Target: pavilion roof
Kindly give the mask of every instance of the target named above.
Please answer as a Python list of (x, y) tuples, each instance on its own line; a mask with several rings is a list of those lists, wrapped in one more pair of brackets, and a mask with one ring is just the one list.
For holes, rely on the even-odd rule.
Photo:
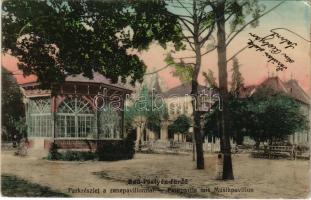
[[(101, 74), (97, 72), (94, 72), (93, 75), (93, 79), (90, 79), (86, 77), (81, 74), (75, 75), (71, 75), (66, 77), (65, 80), (66, 83), (94, 83), (103, 84), (122, 89), (131, 91), (132, 90), (128, 88), (121, 84), (117, 83), (112, 83), (111, 80)], [(36, 81), (31, 81), (26, 83), (20, 84), (21, 87), (32, 86), (38, 85), (40, 84)]]

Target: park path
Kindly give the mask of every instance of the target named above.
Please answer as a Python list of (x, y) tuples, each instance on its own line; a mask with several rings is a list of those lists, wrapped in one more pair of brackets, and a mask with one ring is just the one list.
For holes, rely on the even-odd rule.
[[(158, 191), (150, 193), (144, 193), (140, 194), (134, 193), (128, 193), (124, 194), (116, 193), (102, 193), (98, 194), (92, 193), (76, 193), (68, 192), (68, 188), (86, 188), (90, 189), (94, 188), (102, 190), (104, 188), (108, 191), (111, 189), (122, 189), (133, 188), (123, 182), (104, 179), (92, 173), (104, 170), (107, 165), (112, 165), (108, 162), (98, 162), (88, 161), (84, 162), (50, 161), (40, 159), (33, 157), (21, 157), (13, 156), (13, 152), (2, 152), (2, 159), (1, 170), (2, 174), (9, 174), (18, 176), (31, 182), (36, 183), (67, 194), (74, 197), (144, 197), (149, 198), (153, 197), (166, 198), (176, 198), (181, 197), (174, 194), (166, 194)], [(111, 164), (118, 164), (118, 162), (114, 162)]]
[[(172, 193), (159, 192), (139, 194), (135, 193), (127, 194), (108, 194), (103, 195), (78, 193), (72, 194), (68, 193), (68, 188), (93, 188), (105, 188), (109, 190), (112, 188), (133, 188), (127, 184), (127, 180), (131, 179), (144, 178), (151, 179), (155, 178), (166, 179), (188, 179), (189, 183), (185, 187), (200, 188), (210, 188), (212, 192), (199, 192), (191, 197), (228, 198), (307, 198), (310, 194), (310, 165), (309, 161), (303, 160), (280, 160), (258, 159), (251, 158), (248, 154), (233, 154), (233, 165), (235, 180), (231, 181), (223, 181), (215, 180), (216, 168), (216, 155), (206, 155), (205, 164), (206, 170), (196, 170), (191, 155), (174, 155), (152, 154), (136, 154), (134, 159), (114, 162), (100, 162), (92, 161), (82, 162), (50, 161), (29, 157), (24, 158), (13, 156), (13, 152), (2, 152), (2, 173), (13, 174), (32, 182), (40, 184), (74, 196), (85, 197), (157, 197), (162, 198), (179, 197), (190, 197), (186, 195), (178, 196)], [(227, 192), (226, 188), (240, 189), (247, 188), (253, 190), (248, 192)], [(165, 191), (167, 185), (160, 185), (158, 189)], [(213, 191), (217, 187), (225, 190), (218, 192)]]

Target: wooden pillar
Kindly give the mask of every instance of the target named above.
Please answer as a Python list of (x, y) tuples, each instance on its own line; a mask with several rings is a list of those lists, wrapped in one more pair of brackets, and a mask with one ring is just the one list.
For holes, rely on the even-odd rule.
[(162, 132), (160, 132), (161, 138), (159, 138), (163, 141), (168, 141), (168, 122), (166, 121), (162, 121), (161, 124), (161, 129), (160, 131)]
[(155, 133), (147, 128), (146, 127), (146, 132), (148, 141), (155, 140), (156, 140), (156, 136)]
[(122, 107), (122, 109), (120, 111), (121, 117), (120, 134), (120, 138), (124, 138), (128, 136), (127, 135), (124, 124), (125, 124), (124, 114), (125, 112), (125, 106), (126, 94), (123, 94)]
[(141, 140), (141, 128), (142, 127), (138, 126), (136, 128), (136, 146), (138, 150)]
[(141, 127), (139, 126), (137, 126), (136, 131), (136, 139), (137, 141), (141, 140)]
[[(27, 138), (28, 138), (30, 131), (30, 125), (31, 121), (30, 120), (29, 105), (29, 97), (28, 99), (25, 95), (23, 98), (23, 102), (25, 107), (25, 117), (27, 128), (26, 133), (27, 131), (26, 135), (27, 133)], [(26, 137), (25, 134), (24, 137)]]
[(56, 137), (56, 118), (57, 102), (57, 96), (52, 96), (52, 102), (51, 117), (52, 128), (52, 132), (53, 142)]
[(95, 129), (96, 139), (99, 140), (99, 136), (100, 130), (99, 131), (100, 127), (99, 114), (99, 112), (97, 108), (96, 107), (95, 114), (95, 123), (96, 121)]

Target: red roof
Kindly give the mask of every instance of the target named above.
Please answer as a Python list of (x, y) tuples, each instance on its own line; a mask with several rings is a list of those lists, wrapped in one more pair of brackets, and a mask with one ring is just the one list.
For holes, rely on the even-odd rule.
[(286, 83), (282, 81), (279, 77), (269, 77), (260, 84), (256, 86), (253, 85), (251, 86), (244, 87), (240, 89), (240, 96), (241, 98), (245, 98), (250, 96), (255, 92), (257, 88), (262, 87), (267, 87), (272, 89), (275, 91), (282, 92), (287, 94), (297, 100), (301, 102), (306, 104), (310, 104), (310, 98), (309, 96), (302, 88), (298, 83), (297, 80), (291, 80), (286, 82)]

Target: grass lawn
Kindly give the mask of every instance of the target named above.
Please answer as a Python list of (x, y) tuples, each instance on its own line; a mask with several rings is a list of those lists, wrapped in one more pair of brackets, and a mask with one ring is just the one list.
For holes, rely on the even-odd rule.
[(3, 196), (12, 197), (69, 197), (69, 195), (55, 191), (52, 190), (48, 187), (42, 186), (38, 184), (32, 183), (22, 179), (15, 176), (4, 174), (6, 175), (1, 175), (1, 192)]

